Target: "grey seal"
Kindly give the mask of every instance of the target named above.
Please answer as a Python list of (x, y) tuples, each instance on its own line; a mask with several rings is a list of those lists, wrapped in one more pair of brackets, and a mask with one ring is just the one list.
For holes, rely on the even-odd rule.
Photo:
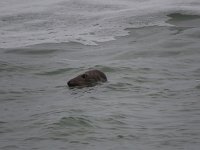
[(106, 82), (107, 80), (107, 79), (106, 75), (102, 72), (98, 70), (94, 69), (96, 70), (91, 70), (84, 72), (86, 73), (81, 74), (74, 78), (68, 81), (67, 83), (69, 87), (80, 87), (93, 86), (100, 82)]

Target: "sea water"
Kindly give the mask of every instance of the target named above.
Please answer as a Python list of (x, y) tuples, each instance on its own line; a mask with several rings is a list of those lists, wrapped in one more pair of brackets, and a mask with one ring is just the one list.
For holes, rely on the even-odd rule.
[[(199, 150), (200, 144), (200, 27), (200, 2), (196, 0), (162, 0), (79, 0), (0, 0), (0, 150), (56, 150), (103, 150), (161, 150), (184, 149)], [(103, 71), (107, 76), (108, 82), (93, 87), (69, 89), (66, 82), (73, 77), (83, 72), (94, 68)]]

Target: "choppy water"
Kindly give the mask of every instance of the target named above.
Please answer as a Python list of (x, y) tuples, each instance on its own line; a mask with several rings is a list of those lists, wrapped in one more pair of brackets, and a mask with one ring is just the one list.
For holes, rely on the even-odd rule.
[[(36, 149), (45, 150), (65, 149), (74, 150), (80, 149), (91, 150), (122, 150), (161, 150), (184, 149), (198, 150), (200, 146), (200, 41), (200, 29), (199, 2), (194, 0), (188, 1), (180, 0), (175, 2), (168, 0), (162, 2), (155, 0), (134, 1), (128, 0), (109, 0), (100, 2), (96, 0), (67, 0), (51, 1), (8, 0), (0, 2), (0, 115), (0, 150), (32, 150)], [(68, 79), (91, 68), (101, 69), (108, 76), (108, 82), (94, 87), (79, 89), (70, 89), (65, 85)]]

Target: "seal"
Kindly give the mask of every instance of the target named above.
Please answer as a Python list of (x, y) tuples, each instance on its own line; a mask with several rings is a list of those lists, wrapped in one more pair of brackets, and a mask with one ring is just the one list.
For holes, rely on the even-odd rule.
[(90, 70), (88, 71), (87, 71), (84, 73), (68, 81), (67, 83), (69, 87), (80, 87), (93, 86), (100, 82), (106, 82), (107, 80), (107, 79), (106, 75), (102, 72), (98, 70)]

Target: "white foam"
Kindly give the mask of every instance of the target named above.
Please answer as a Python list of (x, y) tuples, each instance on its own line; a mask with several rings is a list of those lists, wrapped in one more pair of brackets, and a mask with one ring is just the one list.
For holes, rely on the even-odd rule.
[(147, 26), (166, 26), (170, 25), (165, 22), (168, 18), (166, 15), (174, 12), (178, 12), (194, 14), (200, 14), (200, 4), (199, 0), (161, 0), (100, 0), (38, 0), (4, 0), (0, 2), (0, 47), (5, 48), (19, 47), (24, 46), (42, 43), (46, 43), (53, 42), (51, 43), (67, 42), (71, 41), (78, 42), (88, 45), (94, 45), (99, 42), (114, 40), (116, 36), (123, 36), (128, 35), (128, 31), (124, 30), (127, 28), (137, 28)]

